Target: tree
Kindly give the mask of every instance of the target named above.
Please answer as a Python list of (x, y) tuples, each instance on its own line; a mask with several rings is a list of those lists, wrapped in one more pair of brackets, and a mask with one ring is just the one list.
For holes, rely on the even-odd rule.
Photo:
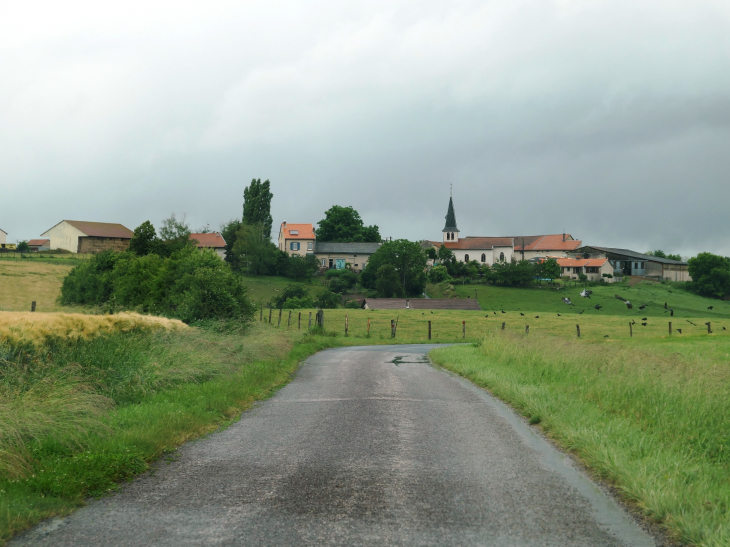
[(393, 265), (398, 274), (398, 278), (402, 288), (402, 293), (406, 296), (420, 296), (425, 289), (426, 279), (425, 269), (427, 261), (426, 256), (420, 244), (401, 239), (387, 242), (380, 246), (370, 258), (361, 276), (361, 284), (367, 288), (376, 289), (379, 268), (386, 264)]
[(678, 254), (667, 254), (666, 258), (671, 260), (682, 261), (682, 257)]
[(305, 257), (297, 256), (288, 257), (287, 274), (288, 276), (298, 280), (310, 279), (314, 273), (318, 271), (319, 265), (316, 257), (310, 255)]
[(536, 269), (536, 275), (544, 279), (548, 279), (552, 282), (556, 279), (560, 277), (561, 270), (559, 265), (555, 259), (551, 258), (539, 264)]
[(325, 212), (325, 218), (318, 223), (318, 227), (315, 231), (318, 240), (324, 242), (377, 242), (381, 241), (378, 227), (376, 225), (365, 227), (359, 213), (350, 206), (346, 207), (335, 205)]
[(237, 233), (240, 229), (242, 225), (242, 221), (237, 219), (233, 219), (225, 223), (220, 226), (221, 234), (226, 243), (225, 248), (225, 261), (229, 263), (234, 270), (239, 270), (241, 267), (237, 255), (234, 254), (233, 250), (237, 237)]
[(392, 264), (384, 264), (376, 271), (376, 290), (380, 298), (403, 297), (403, 291), (397, 270)]
[(425, 249), (425, 252), (428, 260), (433, 260), (435, 261), (438, 257), (438, 255), (437, 250), (432, 247), (429, 247)]
[(436, 265), (431, 268), (428, 273), (428, 280), (432, 283), (442, 283), (440, 282), (451, 280), (446, 267), (442, 265)]
[(27, 242), (28, 241), (22, 241), (17, 244), (16, 250), (19, 252), (29, 252), (30, 248)]
[(158, 243), (156, 252), (164, 257), (170, 256), (175, 252), (180, 250), (188, 246), (192, 246), (194, 243), (190, 238), (191, 231), (186, 221), (185, 214), (179, 221), (173, 212), (171, 216), (163, 221), (160, 231), (160, 237), (161, 241)]
[(341, 301), (341, 295), (328, 290), (323, 291), (315, 302), (318, 307), (324, 309), (337, 308)]
[(244, 189), (244, 199), (242, 223), (248, 225), (261, 225), (263, 234), (265, 238), (270, 239), (271, 235), (273, 220), (271, 214), (271, 202), (273, 195), (270, 189), (270, 182), (268, 179), (262, 183), (260, 179), (252, 179), (250, 185)]
[(243, 224), (236, 234), (236, 240), (233, 249), (233, 253), (240, 264), (249, 274), (258, 275), (270, 273), (275, 270), (278, 250), (274, 244), (265, 236), (264, 228), (261, 224), (253, 225)]
[(130, 241), (129, 250), (139, 256), (144, 256), (158, 251), (159, 243), (155, 229), (151, 222), (148, 220), (145, 221), (134, 230), (134, 234)]
[(692, 287), (701, 294), (716, 297), (722, 297), (730, 293), (730, 260), (724, 257), (705, 252), (706, 253), (700, 253), (695, 257), (688, 260), (688, 272), (692, 278)]
[(282, 308), (297, 309), (306, 307), (310, 308), (314, 307), (314, 303), (311, 298), (307, 289), (302, 284), (288, 284), (280, 294), (271, 299), (270, 304), (272, 307), (277, 309)]
[(660, 258), (667, 258), (667, 255), (661, 250), (654, 250), (656, 251), (652, 251), (645, 253), (649, 256), (652, 256)]

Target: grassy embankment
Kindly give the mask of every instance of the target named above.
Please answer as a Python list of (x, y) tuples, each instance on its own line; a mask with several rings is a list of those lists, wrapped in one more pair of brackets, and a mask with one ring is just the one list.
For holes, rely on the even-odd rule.
[[(555, 298), (558, 294), (541, 289), (515, 290), (477, 286), (479, 302), (489, 302), (492, 317), (506, 318), (508, 329), (488, 328), (480, 344), (440, 349), (431, 353), (435, 362), (485, 387), (537, 424), (554, 440), (583, 460), (592, 472), (611, 483), (646, 516), (667, 527), (677, 538), (692, 545), (719, 546), (730, 545), (730, 334), (722, 326), (730, 327), (730, 303), (706, 299), (660, 284), (642, 283), (634, 287), (598, 287), (591, 300), (605, 305), (604, 309), (579, 315)], [(639, 318), (616, 299), (617, 308), (610, 300), (616, 292), (638, 304), (649, 303)], [(664, 301), (676, 311), (673, 318), (664, 313)], [(633, 339), (629, 337), (627, 321), (635, 319)], [(577, 339), (574, 324), (580, 323), (583, 336)], [(706, 321), (712, 321), (713, 334), (707, 334)], [(668, 320), (673, 320), (674, 335), (668, 333)], [(581, 297), (571, 297), (581, 311)], [(647, 327), (640, 326), (641, 317), (647, 317)], [(530, 324), (530, 333), (525, 335), (524, 324)], [(457, 292), (475, 289), (455, 287)]]
[(127, 314), (104, 316), (0, 312), (0, 320), (0, 490), (0, 542), (49, 516), (68, 514), (86, 498), (104, 494), (147, 468), (148, 464), (183, 443), (211, 431), (236, 418), (255, 401), (266, 397), (288, 381), (302, 359), (321, 349), (342, 344), (332, 337), (304, 337), (292, 331), (254, 324), (245, 332), (192, 328), (175, 321)]

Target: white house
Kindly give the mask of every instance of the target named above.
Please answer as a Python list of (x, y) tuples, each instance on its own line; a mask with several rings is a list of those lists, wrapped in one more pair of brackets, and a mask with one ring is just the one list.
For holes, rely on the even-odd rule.
[(291, 256), (305, 256), (314, 252), (316, 236), (312, 224), (289, 224), (285, 221), (281, 223), (278, 239), (278, 246), (280, 250), (284, 251)]
[(601, 281), (602, 279), (608, 282), (613, 282), (613, 278), (603, 278), (604, 273), (613, 275), (614, 271), (612, 264), (607, 258), (596, 258), (590, 259), (554, 257), (561, 269), (561, 276), (569, 277), (571, 279), (579, 279), (579, 273), (586, 275), (589, 281)]

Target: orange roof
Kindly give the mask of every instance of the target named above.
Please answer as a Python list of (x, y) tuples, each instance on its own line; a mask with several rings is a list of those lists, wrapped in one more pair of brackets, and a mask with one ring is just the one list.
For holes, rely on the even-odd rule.
[(284, 239), (315, 239), (314, 229), (312, 224), (294, 224), (282, 223), (281, 227)]
[(221, 234), (217, 232), (210, 233), (190, 233), (190, 240), (197, 240), (197, 246), (201, 248), (225, 248), (226, 243)]
[(31, 239), (26, 243), (30, 246), (41, 246), (51, 241), (48, 239)]
[(563, 258), (555, 258), (559, 266), (564, 267), (600, 267), (607, 263), (608, 259), (603, 258), (595, 259), (585, 259)]
[(454, 250), (485, 250), (492, 249), (495, 247), (512, 247), (513, 243), (513, 238), (495, 237), (481, 237), (469, 236), (453, 242), (439, 242), (435, 241), (431, 243), (439, 247), (443, 244), (447, 249)]
[[(581, 240), (574, 240), (570, 234), (554, 234), (552, 235), (530, 236), (518, 236), (514, 237), (515, 245), (515, 251), (523, 251), (522, 244), (524, 238), (524, 251), (548, 251), (552, 250), (569, 251), (574, 250), (583, 245)], [(565, 242), (563, 239), (565, 236)]]

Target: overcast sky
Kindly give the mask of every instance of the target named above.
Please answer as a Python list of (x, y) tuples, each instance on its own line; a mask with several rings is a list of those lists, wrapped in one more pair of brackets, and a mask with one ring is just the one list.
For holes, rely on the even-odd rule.
[(383, 236), (414, 239), (440, 239), (451, 183), (460, 235), (501, 236), (567, 232), (588, 244), (693, 254), (705, 250), (730, 255), (730, 3), (726, 0), (380, 1), (236, 2), (23, 0), (0, 3), (0, 225), (11, 241), (34, 238), (63, 219), (122, 223), (132, 229), (147, 219), (157, 225), (171, 213), (186, 214), (192, 229), (241, 216), (243, 189), (253, 177), (272, 180), (274, 233), (281, 221), (317, 223), (332, 204), (355, 206), (367, 224), (378, 224)]

